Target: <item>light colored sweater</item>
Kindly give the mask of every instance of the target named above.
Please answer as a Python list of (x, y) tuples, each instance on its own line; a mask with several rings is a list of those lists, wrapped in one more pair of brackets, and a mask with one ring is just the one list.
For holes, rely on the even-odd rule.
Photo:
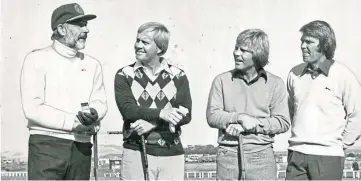
[(76, 120), (76, 116), (81, 109), (81, 103), (88, 102), (90, 107), (96, 109), (99, 117), (98, 122), (103, 119), (107, 111), (107, 104), (105, 91), (103, 83), (103, 78), (101, 65), (96, 59), (70, 48), (65, 46), (58, 41), (54, 41), (52, 45), (43, 49), (35, 50), (28, 54), (24, 61), (21, 73), (21, 98), (25, 117), (28, 121), (28, 127), (31, 134), (35, 134), (48, 135), (60, 138), (83, 142), (90, 142), (90, 136), (85, 134), (76, 134), (73, 130), (73, 125)]
[(352, 145), (360, 137), (361, 129), (361, 88), (354, 74), (345, 66), (337, 61), (329, 69), (328, 75), (320, 74), (316, 77), (312, 78), (311, 74), (302, 74), (307, 64), (303, 63), (293, 68), (290, 72), (288, 77), (287, 84), (290, 100), (291, 117), (293, 114), (291, 137), (289, 140), (289, 149), (306, 154), (334, 156), (344, 156), (344, 149)]
[(208, 123), (210, 127), (219, 129), (218, 143), (223, 146), (224, 145), (234, 146), (238, 145), (238, 137), (227, 134), (225, 131), (228, 125), (232, 123), (237, 123), (237, 119), (238, 115), (243, 113), (257, 118), (265, 127), (257, 126), (256, 132), (249, 134), (244, 134), (243, 139), (243, 148), (245, 153), (257, 152), (272, 146), (274, 141), (273, 137), (277, 134), (286, 132), (290, 126), (289, 112), (287, 104), (287, 93), (285, 85), (281, 78), (265, 71), (260, 71), (259, 77), (248, 83), (237, 75), (233, 70), (218, 75), (214, 80), (209, 95), (206, 113)]

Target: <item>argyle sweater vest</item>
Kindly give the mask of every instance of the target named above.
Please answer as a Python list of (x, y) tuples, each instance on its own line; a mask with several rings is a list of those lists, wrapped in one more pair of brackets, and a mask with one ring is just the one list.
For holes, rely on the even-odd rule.
[[(148, 154), (158, 156), (170, 156), (184, 154), (182, 143), (180, 141), (179, 136), (181, 132), (181, 126), (189, 123), (191, 119), (191, 108), (192, 104), (189, 87), (189, 83), (184, 71), (172, 65), (168, 64), (170, 71), (162, 70), (154, 81), (151, 80), (144, 71), (142, 67), (134, 70), (134, 63), (119, 70), (118, 70), (115, 76), (115, 96), (118, 108), (123, 118), (123, 133), (128, 133), (130, 129), (130, 124), (140, 119), (156, 124), (156, 128), (146, 134), (145, 133), (147, 152)], [(161, 110), (173, 107), (177, 109), (180, 105), (188, 109), (189, 113), (175, 126), (176, 130), (173, 134), (169, 128), (169, 123), (160, 119), (159, 114)], [(124, 135), (124, 148), (136, 150), (140, 149), (139, 144), (140, 136), (134, 131), (127, 139)]]

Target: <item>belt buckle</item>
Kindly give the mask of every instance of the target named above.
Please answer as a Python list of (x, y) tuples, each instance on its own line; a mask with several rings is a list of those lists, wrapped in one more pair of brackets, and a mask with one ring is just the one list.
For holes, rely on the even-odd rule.
[(160, 139), (157, 141), (160, 146), (164, 146), (165, 142), (163, 139)]

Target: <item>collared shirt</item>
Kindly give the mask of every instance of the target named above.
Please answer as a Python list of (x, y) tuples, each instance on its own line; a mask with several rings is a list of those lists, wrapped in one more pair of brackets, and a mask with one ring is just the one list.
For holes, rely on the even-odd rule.
[(232, 81), (235, 78), (239, 78), (243, 80), (248, 85), (255, 83), (255, 82), (259, 80), (258, 79), (262, 77), (263, 78), (264, 78), (267, 83), (267, 73), (263, 68), (259, 70), (257, 76), (253, 79), (251, 81), (247, 81), (243, 74), (242, 75), (239, 71), (235, 70), (232, 71)]
[[(233, 70), (218, 75), (213, 81), (209, 95), (206, 114), (208, 123), (210, 127), (219, 129), (218, 143), (221, 145), (238, 145), (238, 138), (225, 133), (228, 124), (237, 123), (239, 114), (247, 114), (257, 118), (264, 126), (264, 127), (257, 126), (255, 132), (250, 134), (245, 134), (243, 137), (244, 152), (247, 153), (256, 152), (270, 147), (274, 141), (273, 136), (287, 131), (290, 125), (289, 114), (287, 103), (287, 95), (285, 85), (281, 78), (268, 72), (261, 70), (256, 78), (249, 82), (245, 81), (238, 73)], [(238, 151), (235, 146), (235, 151)]]
[(315, 79), (318, 75), (322, 73), (323, 74), (328, 77), (329, 71), (334, 62), (334, 60), (325, 59), (319, 66), (316, 70), (313, 70), (311, 64), (307, 64), (307, 66), (306, 66), (301, 74), (301, 76), (302, 76), (307, 73), (310, 73), (312, 78)]
[(138, 59), (134, 65), (134, 72), (136, 72), (136, 70), (141, 69), (139, 68), (143, 69), (143, 71), (147, 73), (147, 75), (150, 79), (154, 81), (157, 77), (163, 70), (172, 75), (174, 75), (173, 74), (172, 70), (171, 70), (169, 65), (166, 60), (165, 61), (163, 57), (160, 57), (160, 65), (156, 71), (154, 72), (156, 73), (151, 72), (147, 67), (145, 67)]

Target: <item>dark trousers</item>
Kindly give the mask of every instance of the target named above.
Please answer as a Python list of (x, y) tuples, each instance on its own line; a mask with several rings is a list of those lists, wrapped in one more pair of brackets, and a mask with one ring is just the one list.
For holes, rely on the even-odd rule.
[(288, 165), (286, 171), (286, 180), (342, 180), (344, 165), (344, 157), (336, 156), (331, 156), (311, 155), (289, 150), (288, 153)]
[(28, 179), (31, 180), (89, 180), (90, 178), (91, 163), (92, 147), (92, 143), (84, 143), (76, 142), (69, 140), (49, 136), (39, 135), (30, 135), (29, 140), (28, 163)]

